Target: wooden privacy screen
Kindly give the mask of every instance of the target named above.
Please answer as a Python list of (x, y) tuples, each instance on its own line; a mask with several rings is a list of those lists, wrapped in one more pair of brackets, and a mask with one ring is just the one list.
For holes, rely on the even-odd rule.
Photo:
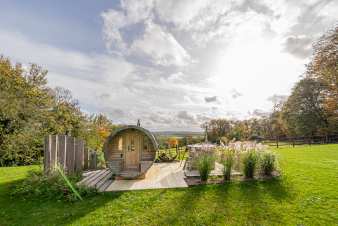
[(57, 165), (58, 165), (68, 174), (78, 173), (86, 169), (96, 169), (96, 152), (94, 151), (89, 153), (84, 141), (80, 139), (69, 136), (63, 135), (50, 135), (45, 138), (44, 159), (44, 169), (45, 173), (49, 173), (55, 170)]

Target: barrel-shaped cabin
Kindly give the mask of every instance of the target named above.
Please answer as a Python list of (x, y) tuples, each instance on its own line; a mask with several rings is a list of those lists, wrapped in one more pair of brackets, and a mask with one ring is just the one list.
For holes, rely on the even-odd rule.
[(113, 132), (107, 139), (105, 143), (104, 148), (105, 159), (108, 167), (110, 168), (114, 175), (119, 176), (123, 178), (135, 178), (143, 176), (146, 172), (151, 166), (155, 159), (156, 153), (158, 146), (157, 142), (153, 134), (149, 131), (139, 126), (129, 125), (120, 128)]

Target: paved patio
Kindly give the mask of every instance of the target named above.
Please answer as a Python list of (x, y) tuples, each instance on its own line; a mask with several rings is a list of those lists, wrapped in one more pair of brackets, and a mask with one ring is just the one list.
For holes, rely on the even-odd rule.
[(146, 174), (144, 179), (134, 180), (116, 180), (111, 183), (104, 191), (112, 191), (131, 190), (152, 189), (167, 188), (171, 188), (188, 187), (187, 183), (185, 182), (184, 177), (183, 167), (184, 163), (180, 164), (180, 162), (176, 162), (172, 163), (154, 163), (151, 167)]
[(111, 172), (108, 170), (99, 170), (91, 172), (84, 174), (84, 179), (78, 183), (80, 184), (97, 188), (100, 192), (113, 191), (138, 190), (147, 189), (173, 188), (188, 187), (188, 186), (184, 179), (185, 177), (183, 169), (184, 162), (175, 162), (171, 163), (154, 163), (151, 167), (146, 174), (144, 179), (126, 180), (111, 180)]

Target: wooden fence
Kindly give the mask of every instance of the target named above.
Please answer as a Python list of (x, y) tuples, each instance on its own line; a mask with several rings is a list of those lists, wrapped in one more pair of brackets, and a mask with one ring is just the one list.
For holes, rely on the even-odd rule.
[(262, 139), (262, 142), (270, 146), (276, 146), (277, 148), (281, 146), (291, 146), (302, 145), (323, 144), (327, 144), (338, 143), (338, 135), (334, 134), (332, 135), (322, 136), (302, 137), (288, 137), (270, 138), (266, 138)]
[(90, 169), (96, 169), (97, 165), (97, 157), (95, 151), (88, 151), (84, 141), (80, 139), (65, 135), (50, 135), (45, 138), (44, 157), (44, 170), (46, 174), (53, 172), (56, 168), (58, 166), (64, 170), (67, 174), (81, 173), (83, 170)]

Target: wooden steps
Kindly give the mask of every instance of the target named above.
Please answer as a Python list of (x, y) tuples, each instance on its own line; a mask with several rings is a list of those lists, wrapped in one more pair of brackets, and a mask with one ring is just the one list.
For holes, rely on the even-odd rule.
[(116, 159), (114, 160), (109, 161), (108, 166), (113, 173), (116, 174), (121, 171), (123, 163), (123, 161), (122, 160), (124, 159)]
[(95, 188), (99, 190), (105, 185), (106, 185), (106, 187), (110, 186), (106, 184), (110, 181), (111, 184), (111, 182), (112, 172), (108, 169), (105, 169), (101, 170), (97, 170), (89, 173), (84, 173), (84, 177), (80, 182), (76, 183), (81, 186), (86, 186), (91, 188)]

